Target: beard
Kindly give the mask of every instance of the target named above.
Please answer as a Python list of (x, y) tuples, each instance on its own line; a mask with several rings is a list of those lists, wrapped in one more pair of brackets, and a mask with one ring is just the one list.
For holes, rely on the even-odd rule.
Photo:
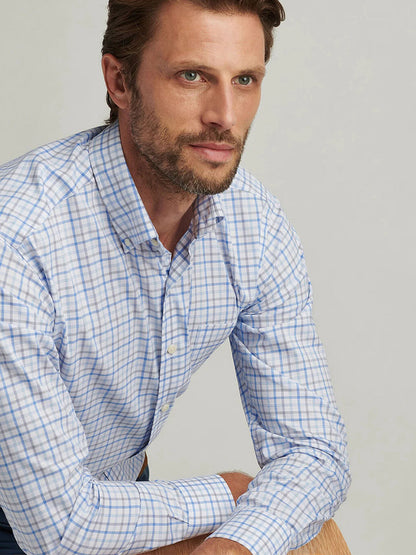
[[(132, 101), (130, 115), (130, 129), (133, 142), (140, 156), (146, 161), (151, 174), (160, 182), (162, 181), (171, 191), (190, 193), (196, 195), (210, 195), (224, 192), (231, 185), (239, 165), (248, 134), (248, 130), (242, 139), (236, 138), (229, 130), (221, 131), (213, 127), (197, 134), (183, 133), (173, 137), (167, 128), (163, 126), (155, 113), (145, 107), (142, 97), (137, 87), (134, 87), (132, 95)], [(224, 173), (224, 164), (219, 162), (205, 161), (206, 171), (199, 171), (186, 160), (184, 149), (187, 145), (204, 143), (205, 142), (225, 142), (234, 148), (235, 156), (230, 168)]]

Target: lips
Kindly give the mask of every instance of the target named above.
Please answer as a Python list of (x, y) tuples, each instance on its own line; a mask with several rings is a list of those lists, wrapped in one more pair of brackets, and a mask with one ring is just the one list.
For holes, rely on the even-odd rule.
[(202, 159), (213, 162), (219, 163), (223, 163), (228, 161), (233, 158), (234, 154), (235, 147), (227, 143), (222, 143), (208, 142), (206, 143), (196, 143), (189, 145), (194, 152), (199, 155)]

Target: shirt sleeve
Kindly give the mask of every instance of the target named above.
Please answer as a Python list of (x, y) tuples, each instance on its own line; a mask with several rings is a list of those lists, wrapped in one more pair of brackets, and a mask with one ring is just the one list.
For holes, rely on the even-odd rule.
[(87, 555), (143, 552), (196, 535), (211, 532), (227, 519), (235, 507), (231, 493), (221, 477), (215, 476), (168, 482), (110, 482), (96, 480), (84, 465), (88, 455), (88, 446), (84, 431), (60, 374), (60, 359), (67, 347), (60, 342), (55, 330), (64, 323), (55, 322), (54, 303), (34, 259), (28, 262), (14, 249), (0, 243), (0, 373), (2, 386), (0, 390), (0, 503), (24, 552), (30, 554)]
[(212, 535), (238, 541), (256, 555), (283, 555), (312, 539), (344, 499), (350, 482), (344, 424), (337, 409), (327, 367), (325, 353), (317, 335), (312, 317), (312, 295), (301, 246), (297, 237), (284, 216), (280, 214), (275, 225), (269, 223), (259, 266), (256, 299), (243, 309), (230, 340), (243, 404), (261, 470), (250, 485), (248, 492), (239, 499), (236, 510), (230, 519)]

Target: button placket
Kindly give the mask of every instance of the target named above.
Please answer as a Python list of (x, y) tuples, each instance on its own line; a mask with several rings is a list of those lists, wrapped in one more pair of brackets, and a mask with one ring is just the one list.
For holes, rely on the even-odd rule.
[[(170, 413), (179, 390), (180, 390), (185, 372), (187, 358), (184, 351), (186, 342), (186, 336), (185, 329), (182, 329), (186, 308), (183, 304), (182, 292), (187, 284), (179, 282), (185, 277), (176, 271), (175, 280), (169, 275), (166, 282), (162, 316), (162, 334), (161, 338), (162, 348), (160, 363), (159, 386), (159, 393), (151, 439), (155, 437)], [(172, 261), (169, 253), (169, 267), (172, 268)], [(182, 270), (188, 267), (182, 266)]]

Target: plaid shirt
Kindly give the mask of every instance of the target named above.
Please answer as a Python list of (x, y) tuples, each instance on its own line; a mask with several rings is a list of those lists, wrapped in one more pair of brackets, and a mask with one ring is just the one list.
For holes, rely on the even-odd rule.
[[(311, 316), (311, 291), (300, 244), (276, 201), (253, 177), (240, 168), (228, 192), (197, 199), (192, 224), (178, 244), (174, 258), (162, 245), (137, 192), (124, 160), (117, 125), (84, 132), (41, 148), (0, 168), (0, 431), (0, 502), (23, 550), (28, 553), (91, 554), (137, 553), (207, 532), (242, 543), (254, 554), (283, 554), (311, 538), (342, 501), (349, 483), (344, 427), (335, 404), (324, 355)], [(219, 475), (176, 481), (134, 482), (143, 462), (145, 447), (155, 438), (179, 395), (185, 391), (193, 373), (226, 338), (230, 339), (243, 404), (261, 470), (236, 506), (224, 481)]]

